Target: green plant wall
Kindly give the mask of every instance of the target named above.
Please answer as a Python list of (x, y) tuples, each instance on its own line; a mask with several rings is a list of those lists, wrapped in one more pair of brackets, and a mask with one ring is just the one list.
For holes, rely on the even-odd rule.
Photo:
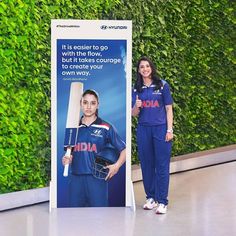
[[(161, 76), (170, 83), (175, 101), (174, 109), (175, 121), (175, 139), (173, 151), (173, 156), (217, 147), (236, 143), (236, 106), (235, 45), (235, 1), (217, 0), (213, 1), (189, 0), (147, 0), (143, 1), (127, 0), (24, 0), (2, 0), (0, 4), (0, 167), (0, 193), (22, 190), (47, 186), (50, 178), (50, 27), (51, 19), (90, 19), (133, 20), (133, 79), (135, 79), (135, 63), (141, 55), (148, 55), (154, 61)], [(137, 157), (135, 139), (135, 125), (137, 121), (133, 118), (132, 162), (137, 163)]]

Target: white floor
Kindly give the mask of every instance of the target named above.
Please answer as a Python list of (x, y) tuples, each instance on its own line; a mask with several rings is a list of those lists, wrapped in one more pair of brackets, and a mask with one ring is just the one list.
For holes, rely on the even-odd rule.
[(108, 235), (115, 236), (170, 236), (230, 236), (236, 235), (236, 162), (229, 163), (171, 175), (169, 199), (169, 207), (167, 215), (156, 215), (153, 210), (149, 211), (144, 211), (141, 206), (145, 200), (145, 195), (143, 190), (142, 181), (134, 184), (137, 209), (135, 213), (128, 208), (94, 208), (56, 209), (50, 214), (48, 210), (48, 203), (44, 203), (32, 206), (6, 211), (0, 213), (0, 235), (5, 236), (83, 236), (104, 236)]

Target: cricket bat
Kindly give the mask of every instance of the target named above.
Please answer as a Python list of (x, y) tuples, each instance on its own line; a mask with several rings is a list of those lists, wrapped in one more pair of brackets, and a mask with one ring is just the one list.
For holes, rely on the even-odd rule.
[[(69, 157), (71, 156), (71, 152), (76, 143), (78, 133), (78, 129), (80, 117), (80, 100), (82, 96), (83, 92), (83, 83), (79, 82), (72, 82), (71, 85), (70, 90), (70, 94), (69, 99), (67, 116), (66, 127), (65, 132), (64, 147), (66, 150), (65, 156)], [(64, 171), (63, 176), (66, 177), (68, 176), (69, 164), (64, 165)]]

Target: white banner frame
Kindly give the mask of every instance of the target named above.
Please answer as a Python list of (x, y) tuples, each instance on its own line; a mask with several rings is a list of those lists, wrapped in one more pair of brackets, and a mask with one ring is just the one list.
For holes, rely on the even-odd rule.
[(126, 65), (126, 154), (125, 199), (125, 206), (130, 207), (135, 210), (134, 194), (133, 189), (133, 184), (131, 178), (131, 95), (132, 73), (132, 21), (110, 20), (62, 20), (52, 20), (51, 23), (51, 172), (50, 195), (50, 208), (57, 208), (57, 142), (57, 39), (97, 39), (126, 40), (127, 44)]

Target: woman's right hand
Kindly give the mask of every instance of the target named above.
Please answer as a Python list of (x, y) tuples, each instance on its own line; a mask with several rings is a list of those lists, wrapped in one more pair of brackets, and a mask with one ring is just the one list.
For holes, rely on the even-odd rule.
[(142, 106), (142, 102), (138, 97), (138, 95), (136, 95), (136, 99), (135, 104), (132, 109), (132, 116), (138, 116), (140, 112), (140, 110)]
[(63, 156), (62, 161), (63, 166), (65, 166), (67, 164), (71, 164), (73, 158), (72, 154), (70, 157), (66, 156)]
[(136, 100), (135, 105), (137, 108), (141, 108), (142, 106), (142, 100), (139, 99), (138, 95), (136, 95)]

